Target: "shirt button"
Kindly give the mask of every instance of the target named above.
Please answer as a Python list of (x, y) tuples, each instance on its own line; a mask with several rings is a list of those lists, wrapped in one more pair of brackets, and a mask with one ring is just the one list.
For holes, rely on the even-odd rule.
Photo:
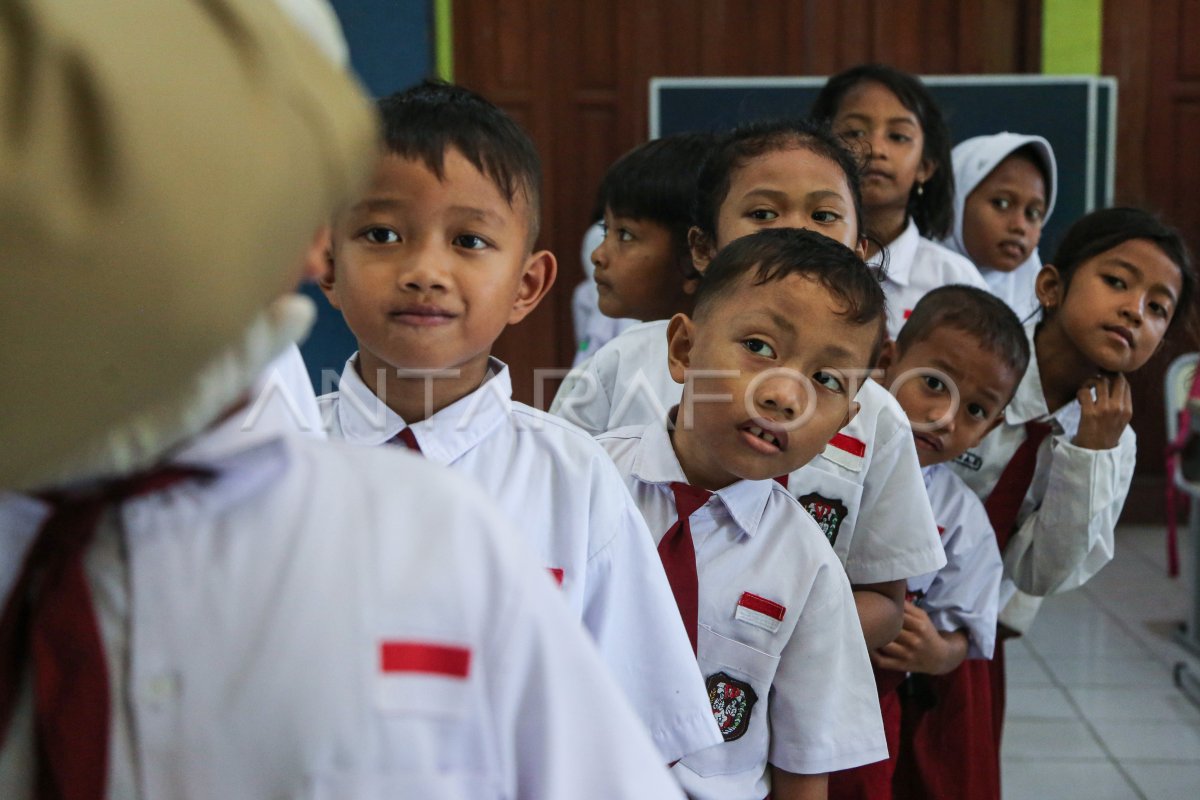
[(164, 673), (147, 678), (143, 683), (143, 697), (152, 708), (160, 708), (178, 695), (179, 687), (179, 679), (176, 673)]

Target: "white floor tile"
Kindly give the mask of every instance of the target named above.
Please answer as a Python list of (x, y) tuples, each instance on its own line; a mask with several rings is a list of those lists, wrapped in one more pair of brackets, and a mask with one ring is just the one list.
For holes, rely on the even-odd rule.
[(1170, 687), (1135, 687), (1131, 688), (1111, 687), (1076, 687), (1069, 690), (1070, 695), (1082, 711), (1084, 718), (1091, 721), (1104, 720), (1129, 721), (1155, 721), (1200, 723), (1200, 709), (1176, 688)]
[(1139, 795), (1112, 764), (1105, 760), (1069, 761), (1031, 761), (1008, 759), (1002, 764), (1002, 791), (1004, 800), (1141, 800)]
[(1158, 660), (1146, 657), (1120, 658), (1103, 658), (1080, 656), (1067, 656), (1051, 655), (1046, 658), (1047, 666), (1055, 678), (1068, 688), (1098, 686), (1132, 687), (1137, 686), (1168, 687), (1172, 685), (1172, 675), (1168, 665)]
[(1007, 686), (1011, 689), (1018, 686), (1053, 686), (1053, 678), (1037, 659), (1027, 654), (1020, 657), (1012, 657), (1006, 652), (1005, 670)]
[(1126, 761), (1121, 765), (1132, 778), (1134, 782), (1148, 800), (1177, 800), (1200, 797), (1200, 765), (1153, 763)]
[(1071, 720), (1039, 720), (1007, 718), (1004, 731), (1002, 756), (1006, 758), (1033, 760), (1101, 759), (1108, 758), (1083, 722)]
[(1040, 619), (1028, 636), (1029, 644), (1038, 654), (1048, 657), (1058, 654), (1065, 655), (1106, 657), (1140, 655), (1144, 648), (1141, 642), (1123, 630), (1118, 623), (1112, 621), (1105, 616), (1073, 620), (1069, 623), (1042, 624)]
[(1055, 719), (1078, 720), (1079, 715), (1062, 689), (1052, 686), (1011, 686), (1007, 693), (1007, 719)]
[(1119, 760), (1154, 760), (1187, 761), (1200, 764), (1200, 725), (1195, 723), (1156, 721), (1095, 720), (1092, 724), (1107, 748)]

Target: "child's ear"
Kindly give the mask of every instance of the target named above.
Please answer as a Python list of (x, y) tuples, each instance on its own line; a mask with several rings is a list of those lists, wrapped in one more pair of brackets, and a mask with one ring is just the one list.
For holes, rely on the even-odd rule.
[(553, 254), (548, 249), (532, 253), (526, 260), (516, 295), (511, 308), (507, 324), (516, 324), (525, 318), (541, 301), (553, 285), (557, 274), (557, 263)]
[[(340, 303), (335, 286), (336, 280), (336, 260), (332, 251), (332, 241), (329, 235), (329, 229), (325, 228), (323, 241), (314, 241), (313, 246), (309, 252), (310, 261), (314, 259), (320, 259), (322, 271), (317, 279), (317, 283), (331, 306), (340, 310)], [(323, 245), (318, 250), (318, 244)]]
[(869, 248), (869, 241), (866, 236), (860, 235), (854, 248), (855, 255), (859, 257), (861, 260), (866, 261)]
[(1060, 274), (1056, 267), (1051, 264), (1045, 264), (1035, 279), (1035, 289), (1038, 300), (1043, 309), (1053, 309), (1062, 303), (1063, 286)]
[(702, 274), (706, 271), (716, 253), (715, 243), (711, 241), (709, 236), (696, 226), (692, 226), (688, 232), (688, 242), (693, 264), (696, 270)]
[(690, 366), (690, 356), (695, 340), (695, 322), (685, 314), (680, 313), (673, 316), (669, 322), (667, 331), (668, 345), (668, 360), (669, 370), (673, 380), (681, 384), (685, 383), (686, 371)]
[(923, 158), (920, 164), (915, 177), (918, 183), (925, 183), (931, 179), (935, 174), (937, 170), (937, 163), (931, 159), (927, 158)]
[(900, 354), (898, 346), (895, 340), (889, 338), (884, 341), (874, 368), (881, 370), (884, 374), (881, 382), (886, 389), (889, 382), (887, 374), (888, 370), (899, 360)]

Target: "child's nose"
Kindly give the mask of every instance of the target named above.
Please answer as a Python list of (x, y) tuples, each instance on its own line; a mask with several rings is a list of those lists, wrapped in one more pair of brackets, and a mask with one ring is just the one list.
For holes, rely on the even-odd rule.
[(605, 244), (607, 241), (607, 236), (592, 252), (590, 257), (593, 265), (600, 267), (607, 261), (607, 252), (605, 248)]
[(427, 247), (417, 249), (406, 258), (398, 277), (400, 281), (406, 288), (417, 291), (430, 290), (444, 290), (448, 283), (445, 269), (446, 261), (444, 256)]
[(801, 375), (776, 375), (762, 382), (759, 387), (756, 400), (758, 405), (765, 411), (783, 417), (786, 422), (796, 418), (806, 406), (810, 386)]

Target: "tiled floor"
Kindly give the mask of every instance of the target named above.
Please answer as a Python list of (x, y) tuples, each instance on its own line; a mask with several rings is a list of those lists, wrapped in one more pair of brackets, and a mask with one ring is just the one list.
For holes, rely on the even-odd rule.
[[(1165, 574), (1164, 531), (1159, 527), (1124, 527), (1117, 530), (1117, 558), (1082, 589), (1048, 599), (1029, 635), (1008, 645), (1009, 702), (1003, 752), (1004, 800), (1200, 800), (1200, 710), (1173, 684), (1173, 667), (1186, 660), (1196, 675), (1200, 675), (1200, 661), (1170, 639), (1176, 625), (1186, 617), (1191, 603), (1188, 577), (1170, 581)], [(1183, 563), (1190, 566), (1189, 549), (1184, 541)]]

